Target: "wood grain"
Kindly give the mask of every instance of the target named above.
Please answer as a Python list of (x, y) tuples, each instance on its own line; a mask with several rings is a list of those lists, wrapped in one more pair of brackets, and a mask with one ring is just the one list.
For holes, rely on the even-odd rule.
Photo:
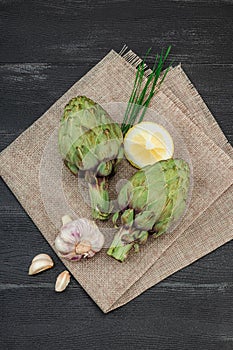
[[(1, 105), (0, 150), (4, 148), (32, 123), (76, 81), (101, 59), (112, 48), (120, 50), (124, 43), (141, 55), (151, 46), (156, 51), (172, 43), (173, 48), (171, 57), (176, 64), (180, 62), (213, 113), (229, 141), (233, 143), (232, 102), (233, 48), (232, 44), (233, 28), (233, 1), (178, 1), (128, 1), (124, 0), (66, 1), (42, 1), (0, 0), (0, 22), (1, 36), (0, 65)], [(56, 294), (53, 289), (57, 274), (64, 268), (61, 263), (7, 187), (0, 180), (0, 265), (0, 349), (110, 349), (180, 349), (229, 350), (233, 348), (233, 261), (232, 256), (233, 242), (229, 243), (165, 280), (125, 306), (107, 315), (103, 314), (77, 283), (73, 279), (65, 293)], [(54, 268), (38, 276), (28, 277), (27, 272), (32, 256), (44, 251), (53, 257), (55, 264)], [(152, 63), (152, 55), (148, 58)]]
[(173, 53), (176, 60), (185, 63), (232, 63), (231, 47), (232, 41), (231, 35), (233, 10), (232, 2), (214, 1), (152, 1), (148, 0), (140, 1), (103, 1), (55, 1), (51, 0), (43, 1), (16, 1), (1, 1), (1, 35), (4, 41), (4, 48), (0, 54), (0, 62), (43, 62), (47, 63), (68, 62), (87, 62), (96, 63), (110, 47), (120, 50), (124, 42), (132, 49), (141, 53), (145, 53), (149, 47), (153, 46), (154, 50), (160, 50), (162, 46), (173, 45)]

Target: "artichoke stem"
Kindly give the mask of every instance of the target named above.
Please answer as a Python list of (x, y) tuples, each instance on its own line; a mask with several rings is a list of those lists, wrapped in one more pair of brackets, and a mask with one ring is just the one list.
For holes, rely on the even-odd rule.
[(107, 252), (108, 255), (122, 262), (125, 260), (128, 254), (132, 247), (134, 247), (135, 243), (139, 244), (144, 242), (147, 238), (148, 234), (146, 231), (141, 231), (136, 229), (128, 228), (122, 226), (115, 236), (113, 241), (110, 247)]
[(105, 220), (107, 220), (109, 216), (110, 212), (110, 208), (109, 197), (106, 184), (106, 178), (104, 177), (98, 177), (97, 179), (96, 177), (94, 182), (88, 184), (89, 190), (90, 199), (91, 201), (92, 215), (94, 219)]

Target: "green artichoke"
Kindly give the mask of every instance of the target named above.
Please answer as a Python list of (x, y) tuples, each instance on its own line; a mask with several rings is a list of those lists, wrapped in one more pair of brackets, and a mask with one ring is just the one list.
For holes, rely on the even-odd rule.
[(118, 124), (112, 121), (109, 115), (101, 106), (85, 96), (79, 96), (70, 100), (66, 106), (60, 123), (59, 134), (59, 149), (65, 163), (74, 175), (81, 174), (88, 183), (93, 218), (103, 220), (107, 219), (111, 210), (109, 200), (106, 178), (113, 173), (116, 165), (123, 156), (123, 138), (121, 130)]
[(120, 261), (124, 261), (132, 247), (139, 250), (139, 244), (143, 243), (147, 240), (149, 233), (157, 237), (167, 231), (176, 220), (181, 216), (185, 209), (190, 180), (189, 181), (190, 172), (188, 164), (183, 159), (167, 159), (145, 167), (134, 174), (130, 179), (121, 189), (118, 196), (119, 211), (114, 214), (113, 219), (115, 225), (120, 214), (121, 216), (121, 227), (116, 235), (107, 253), (111, 256)]

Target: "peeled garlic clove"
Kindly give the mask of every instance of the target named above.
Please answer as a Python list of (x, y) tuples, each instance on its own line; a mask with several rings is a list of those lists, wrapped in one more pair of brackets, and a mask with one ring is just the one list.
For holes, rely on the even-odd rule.
[(61, 292), (65, 290), (68, 285), (70, 281), (70, 275), (68, 271), (66, 270), (64, 271), (58, 275), (55, 286), (55, 291), (57, 292)]
[(38, 260), (48, 260), (53, 263), (52, 258), (47, 254), (42, 254), (44, 253), (40, 254), (39, 254), (34, 257), (32, 261), (33, 262), (37, 261)]
[(39, 273), (45, 270), (52, 268), (54, 264), (53, 261), (49, 255), (45, 254), (37, 254), (33, 259), (31, 264), (29, 268), (29, 275), (34, 275)]

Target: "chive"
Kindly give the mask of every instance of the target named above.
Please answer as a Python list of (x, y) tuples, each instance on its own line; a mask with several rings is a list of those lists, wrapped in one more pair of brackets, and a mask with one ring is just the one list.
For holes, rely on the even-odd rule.
[[(144, 65), (145, 67), (145, 61), (147, 57), (151, 50), (151, 48), (149, 48), (146, 53), (143, 60), (142, 61), (139, 65), (137, 71), (133, 89), (128, 103), (124, 118), (121, 128), (122, 128), (122, 131), (126, 129), (127, 128), (127, 124), (129, 124), (129, 121), (127, 122), (129, 115), (133, 116), (133, 112), (131, 112), (132, 107), (134, 107), (135, 102), (139, 93), (143, 78), (145, 70)], [(123, 132), (124, 134), (126, 133), (124, 132)]]
[(159, 77), (163, 68), (165, 62), (171, 50), (171, 46), (169, 46), (164, 55), (163, 48), (160, 55), (156, 54), (155, 60), (152, 71), (148, 77), (146, 82), (143, 88), (142, 87), (143, 80), (145, 72), (145, 61), (151, 49), (149, 48), (143, 60), (139, 65), (137, 69), (134, 85), (132, 91), (125, 113), (121, 128), (124, 136), (136, 121), (140, 112), (142, 112), (139, 118), (139, 123), (143, 120), (146, 110), (148, 107), (152, 98), (156, 92), (156, 88), (159, 89), (163, 82), (170, 68), (172, 63), (168, 67), (165, 71), (162, 78), (158, 84)]

